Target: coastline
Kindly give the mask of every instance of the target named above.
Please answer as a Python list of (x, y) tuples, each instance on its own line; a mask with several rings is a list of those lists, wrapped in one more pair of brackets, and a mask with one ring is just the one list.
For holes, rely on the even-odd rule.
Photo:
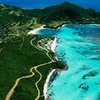
[(89, 24), (91, 25), (100, 26), (100, 24)]
[[(48, 75), (45, 81), (44, 86), (43, 92), (44, 96), (44, 100), (48, 100), (49, 96), (48, 95), (48, 86), (51, 78), (56, 71), (59, 71), (56, 69), (55, 69), (51, 70), (51, 71)], [(55, 49), (57, 45), (57, 38), (55, 36), (55, 38), (51, 45), (51, 51), (55, 53)], [(39, 30), (43, 29), (45, 25), (41, 26), (41, 27), (30, 31), (28, 34), (38, 34), (36, 32)], [(69, 24), (65, 24), (63, 25), (62, 26), (57, 28), (58, 29), (54, 29), (54, 30), (58, 30), (62, 27), (64, 27)], [(88, 24), (91, 25), (95, 25), (100, 26), (100, 24)], [(56, 56), (57, 60), (59, 59), (57, 58)], [(81, 23), (80, 25), (82, 25)], [(52, 29), (52, 28), (51, 27), (51, 29)], [(65, 68), (65, 70), (66, 70), (66, 69)]]
[[(42, 29), (47, 28), (54, 30), (58, 30), (62, 27), (66, 27), (64, 26), (69, 25), (71, 24), (64, 24), (60, 26), (55, 29), (53, 28), (46, 27), (46, 25), (42, 25), (41, 27), (37, 28), (34, 29), (28, 32), (28, 35), (34, 35), (38, 33), (36, 32)], [(93, 25), (100, 26), (100, 24), (86, 24), (87, 25)], [(84, 25), (84, 24), (80, 24), (80, 25)], [(54, 51), (54, 50), (53, 49), (53, 51)]]
[(48, 93), (47, 95), (48, 89), (48, 85), (51, 78), (53, 74), (57, 69), (53, 69), (49, 74), (47, 77), (46, 81), (44, 85), (44, 89), (43, 92), (44, 96), (44, 100), (48, 100)]
[[(58, 72), (58, 70), (57, 69), (54, 69), (48, 75), (44, 85), (44, 90), (43, 90), (43, 93), (44, 93), (44, 100), (49, 100), (49, 95), (48, 95), (48, 86), (49, 86), (50, 81), (52, 77), (56, 71)], [(57, 44), (56, 42), (57, 41), (57, 38), (55, 37), (54, 42), (52, 43), (52, 45), (51, 45), (51, 49), (55, 53), (55, 48), (56, 48)], [(53, 29), (53, 30), (59, 30), (60, 28), (64, 27), (69, 24), (67, 24), (62, 25), (61, 27), (58, 27), (57, 29)], [(96, 26), (100, 26), (100, 24), (85, 24), (85, 25), (96, 25)], [(68, 70), (67, 68), (69, 67), (67, 66), (67, 68), (65, 68), (65, 70)], [(56, 56), (57, 60), (59, 59)], [(60, 70), (60, 71), (63, 71), (63, 70)], [(82, 25), (82, 24), (79, 24)], [(65, 64), (65, 65), (67, 65)], [(52, 29), (52, 28), (51, 28)]]
[[(66, 26), (67, 25), (75, 25), (73, 24), (65, 24), (61, 25), (56, 28), (46, 27), (54, 30), (59, 30), (61, 28)], [(93, 24), (89, 23), (91, 24), (78, 24), (81, 25), (91, 25), (100, 26), (100, 24)], [(76, 25), (77, 25), (77, 24), (76, 23)]]
[[(43, 88), (44, 100), (48, 100), (48, 93), (47, 95), (48, 90), (48, 86), (51, 78), (55, 72), (59, 72), (58, 71), (57, 69), (52, 69), (50, 73), (48, 75), (45, 81)], [(36, 32), (44, 28), (46, 26), (44, 25), (40, 27), (32, 30), (28, 32), (28, 35), (34, 35), (38, 33)], [(57, 38), (55, 37), (51, 45), (51, 51), (55, 53), (55, 49), (57, 45)], [(57, 56), (56, 58), (55, 56), (56, 60), (58, 60)], [(59, 28), (60, 28), (60, 27), (59, 26)]]
[(55, 49), (57, 45), (57, 39), (56, 36), (52, 44), (51, 45), (51, 51), (54, 52), (55, 52)]
[(42, 25), (41, 27), (34, 29), (28, 32), (28, 35), (33, 35), (38, 33), (36, 32), (44, 28), (45, 26), (46, 25)]
[[(48, 86), (51, 78), (55, 72), (58, 72), (58, 69), (52, 69), (50, 73), (48, 75), (44, 84), (43, 95), (44, 93), (44, 100), (48, 100), (48, 93), (47, 95), (48, 90)], [(44, 25), (40, 27), (30, 31), (28, 34), (29, 35), (34, 35), (38, 33), (36, 32), (44, 28), (46, 26)], [(55, 53), (55, 49), (57, 45), (57, 38), (55, 36), (55, 38), (51, 45), (51, 51)], [(65, 24), (60, 27), (58, 27), (58, 29), (53, 29), (56, 30), (61, 29), (59, 28), (63, 27), (67, 25)], [(57, 56), (55, 56), (55, 59), (58, 60)]]
[[(45, 82), (44, 87), (43, 93), (44, 95), (44, 100), (48, 100), (48, 96), (47, 91), (48, 93), (48, 87), (50, 80), (53, 75), (57, 70), (58, 69), (53, 69), (48, 75)], [(51, 51), (55, 53), (55, 49), (57, 45), (57, 39), (56, 36), (52, 44), (51, 45)], [(55, 58), (58, 60), (58, 58), (56, 56)]]

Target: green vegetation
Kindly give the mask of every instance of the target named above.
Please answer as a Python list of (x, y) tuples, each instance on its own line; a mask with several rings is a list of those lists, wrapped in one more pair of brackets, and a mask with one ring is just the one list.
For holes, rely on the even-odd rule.
[[(45, 37), (36, 35), (37, 36), (29, 36), (27, 34), (29, 31), (40, 26), (44, 24), (48, 27), (53, 28), (57, 28), (60, 26), (64, 24), (72, 24), (79, 23), (84, 24), (91, 23), (100, 24), (100, 12), (96, 12), (95, 10), (91, 9), (85, 9), (75, 5), (65, 2), (65, 3), (58, 5), (49, 7), (44, 9), (40, 9), (26, 10), (16, 7), (1, 4), (0, 7), (0, 79), (0, 100), (4, 100), (6, 95), (11, 88), (14, 84), (17, 78), (31, 74), (29, 70), (30, 70), (31, 67), (44, 63), (49, 62), (50, 60), (47, 55), (43, 52), (38, 50), (30, 44), (30, 41), (35, 37), (36, 37), (36, 40), (34, 40), (34, 45), (36, 45), (37, 41), (42, 39)], [(36, 75), (30, 78), (26, 79), (22, 79), (19, 83), (12, 97), (11, 96), (11, 100), (33, 100), (36, 98), (37, 94), (37, 90), (34, 83), (38, 80), (39, 76), (39, 74), (35, 73)], [(53, 63), (52, 64), (43, 66), (38, 68), (39, 72), (43, 75), (43, 79), (38, 83), (41, 94), (41, 96), (40, 100), (44, 100), (43, 95), (43, 86), (47, 76), (51, 69), (57, 68), (64, 69), (65, 65), (60, 61), (57, 61)], [(51, 51), (50, 50), (49, 54), (52, 58), (56, 55)]]
[[(38, 79), (39, 78), (38, 74), (36, 75), (32, 78), (27, 79), (23, 79), (19, 84), (14, 93), (11, 99), (12, 100), (35, 100), (36, 96), (37, 96), (37, 92), (36, 88), (34, 84)], [(41, 98), (40, 96), (39, 100), (44, 100), (43, 93), (43, 88), (45, 81), (47, 77), (47, 76), (51, 70), (51, 69), (56, 68), (60, 68), (56, 65), (58, 65), (58, 63), (52, 63), (52, 64), (41, 67), (38, 68), (38, 69), (42, 74), (43, 78), (42, 81), (40, 81), (38, 85), (41, 92)], [(59, 66), (62, 67), (64, 70), (64, 66)], [(63, 62), (58, 62), (61, 63)]]
[(2, 88), (0, 90), (0, 99), (3, 100), (4, 100), (4, 98), (6, 94), (13, 85), (15, 81), (17, 78), (25, 75), (30, 74), (29, 69), (33, 66), (46, 62), (50, 61), (49, 60), (44, 53), (39, 51), (31, 46), (30, 43), (30, 39), (33, 37), (23, 37), (25, 38), (23, 46), (20, 49), (20, 46), (22, 42), (22, 40), (14, 42), (15, 41), (4, 44), (5, 43), (1, 44), (3, 49), (0, 54), (0, 78), (1, 76), (0, 83)]
[(49, 23), (47, 23), (45, 27), (49, 28), (58, 29), (56, 28), (60, 27), (65, 24), (69, 22), (67, 21), (53, 21)]
[(1, 4), (0, 7), (0, 38), (1, 36), (0, 42), (2, 41), (1, 39), (5, 40), (6, 42), (6, 38), (7, 38), (11, 39), (9, 38), (13, 37), (13, 33), (15, 35), (24, 35), (31, 30), (40, 26), (44, 24), (47, 26), (45, 27), (56, 28), (57, 28), (63, 24), (79, 24), (77, 23), (84, 24), (100, 24), (100, 12), (96, 12), (95, 10), (91, 9), (86, 9), (75, 5), (67, 2), (64, 3), (59, 5), (52, 6), (44, 9), (40, 9), (26, 10), (16, 7), (5, 5)]
[[(81, 23), (81, 24), (96, 23), (100, 24), (100, 13), (95, 11), (96, 10), (90, 9), (86, 9), (75, 5), (67, 2), (64, 3), (59, 5), (48, 7), (42, 10), (36, 10), (34, 11), (38, 13), (34, 13), (34, 16), (39, 18), (39, 21), (44, 24), (44, 23), (49, 24), (53, 23), (51, 22), (53, 21), (57, 21), (55, 22), (60, 21), (66, 21), (66, 23), (71, 24)], [(56, 24), (51, 25), (53, 26)]]
[(9, 39), (10, 40), (15, 36), (20, 36), (25, 35), (31, 30), (40, 26), (42, 25), (37, 22), (37, 18), (33, 17), (32, 17), (26, 13), (28, 11), (23, 10), (23, 9), (11, 6), (1, 4), (0, 7), (0, 40), (2, 43), (2, 40), (5, 41)]
[[(35, 37), (36, 37), (36, 40), (33, 42), (36, 42), (45, 37), (39, 36), (24, 36), (19, 38), (17, 38), (14, 42), (14, 39), (6, 43), (4, 43), (0, 44), (0, 48), (2, 48), (2, 51), (0, 53), (0, 78), (1, 76), (0, 82), (1, 86), (0, 93), (0, 100), (4, 100), (5, 97), (8, 92), (14, 84), (16, 79), (22, 76), (25, 76), (30, 74), (29, 70), (30, 70), (31, 67), (44, 63), (49, 62), (50, 60), (44, 52), (38, 50), (32, 46), (31, 47), (30, 40), (33, 39)], [(35, 75), (35, 78), (34, 76), (31, 78), (27, 79), (23, 79), (20, 83), (16, 89), (14, 94), (16, 94), (10, 99), (15, 100), (23, 100), (21, 99), (28, 100), (34, 100), (31, 98), (36, 98), (37, 94), (37, 91), (34, 84), (38, 79), (38, 75)], [(41, 93), (43, 93), (43, 84), (45, 81), (47, 75), (48, 75), (50, 68), (56, 68), (58, 67), (54, 64), (46, 66), (42, 66), (40, 72), (42, 73), (43, 77), (42, 83), (40, 84), (39, 84), (42, 88)]]

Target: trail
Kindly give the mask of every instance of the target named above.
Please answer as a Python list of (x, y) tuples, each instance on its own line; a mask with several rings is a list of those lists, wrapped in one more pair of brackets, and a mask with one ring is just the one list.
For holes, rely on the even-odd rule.
[(3, 48), (1, 48), (0, 50), (0, 54), (1, 52)]
[[(8, 93), (7, 94), (5, 100), (10, 100), (10, 99), (14, 92), (16, 87), (18, 86), (19, 82), (23, 79), (25, 79), (33, 77), (35, 74), (33, 71), (34, 68), (35, 72), (37, 72), (39, 75), (40, 76), (38, 80), (35, 84), (36, 88), (37, 88), (38, 94), (35, 100), (38, 100), (40, 98), (41, 94), (39, 89), (38, 84), (41, 80), (42, 78), (42, 74), (36, 69), (42, 66), (44, 66), (52, 63), (55, 62), (49, 55), (48, 53), (50, 52), (47, 50), (43, 50), (39, 48), (36, 46), (34, 46), (32, 42), (37, 38), (35, 38), (31, 40), (30, 43), (31, 45), (40, 51), (42, 51), (49, 57), (51, 61), (49, 61), (49, 62), (38, 65), (31, 68), (30, 71), (32, 74), (24, 76), (21, 77), (16, 79), (15, 83)], [(23, 43), (22, 41), (21, 48), (23, 44)], [(23, 40), (24, 42), (24, 39)], [(0, 51), (1, 51), (1, 50), (0, 49)]]
[[(43, 64), (34, 68), (34, 70), (38, 73), (40, 77), (36, 83), (35, 82), (36, 89), (37, 87), (38, 94), (35, 100), (38, 100), (41, 96), (40, 90), (39, 89), (38, 84), (41, 80), (42, 79), (42, 75), (37, 69), (41, 66), (47, 65), (52, 63), (55, 62), (49, 55), (48, 53), (50, 52), (46, 49), (43, 49), (43, 50), (33, 45), (33, 40), (34, 42), (35, 38), (31, 40), (30, 43), (30, 44), (36, 48), (37, 49), (44, 52), (48, 57), (51, 61)], [(39, 45), (39, 44), (38, 43), (38, 45)]]
[(23, 36), (22, 41), (22, 42), (19, 48), (19, 51), (21, 49), (24, 43), (25, 38)]
[(14, 91), (18, 84), (20, 80), (29, 78), (34, 76), (36, 74), (32, 71), (34, 68), (33, 66), (30, 70), (30, 71), (32, 74), (31, 75), (23, 76), (17, 79), (16, 80), (14, 85), (13, 86), (7, 94), (5, 100), (10, 100), (11, 96), (13, 95)]
[[(36, 69), (41, 66), (38, 66), (34, 68), (36, 72), (40, 75), (40, 77), (36, 83), (35, 82), (36, 89), (37, 87), (38, 94), (35, 100), (38, 100), (39, 99), (41, 95), (40, 96), (40, 91), (38, 85), (38, 84), (41, 80), (42, 78), (42, 74)], [(43, 64), (42, 65), (42, 66), (47, 65), (53, 63), (51, 60), (50, 62)]]

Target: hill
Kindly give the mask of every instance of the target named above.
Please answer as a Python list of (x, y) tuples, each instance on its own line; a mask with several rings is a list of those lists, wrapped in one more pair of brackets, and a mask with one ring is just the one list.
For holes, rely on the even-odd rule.
[[(0, 91), (0, 100), (4, 100), (7, 94), (15, 83), (16, 79), (20, 77), (26, 76), (32, 74), (30, 70), (33, 65), (34, 70), (32, 70), (36, 75), (33, 77), (29, 77), (31, 78), (21, 80), (15, 90), (11, 98), (11, 100), (32, 100), (36, 98), (38, 93), (36, 86), (37, 81), (41, 79), (39, 73), (41, 73), (43, 77), (39, 82), (38, 87), (40, 91), (40, 99), (38, 100), (44, 100), (43, 93), (43, 86), (47, 76), (51, 69), (57, 68), (64, 69), (65, 65), (61, 62), (54, 59), (54, 53), (48, 50), (48, 54), (39, 48), (36, 47), (41, 47), (41, 44), (39, 46), (38, 42), (40, 44), (42, 40), (44, 41), (43, 45), (42, 46), (48, 44), (46, 44), (50, 39), (50, 42), (53, 38), (52, 37), (48, 39), (46, 37), (35, 35), (37, 36), (27, 36), (27, 33), (31, 30), (40, 26), (43, 24), (46, 24), (46, 27), (55, 28), (59, 27), (63, 24), (76, 24), (80, 23), (84, 24), (91, 23), (100, 24), (100, 13), (92, 9), (85, 9), (75, 5), (65, 2), (65, 3), (58, 5), (53, 6), (42, 9), (24, 10), (24, 9), (12, 6), (0, 4), (0, 79), (1, 88)], [(40, 64), (46, 63), (50, 63), (46, 65), (42, 67), (39, 67), (36, 71), (36, 66)], [(51, 58), (52, 59), (56, 62), (51, 63)], [(34, 41), (34, 42), (31, 41), (35, 40)], [(43, 40), (47, 40), (47, 41), (45, 41)]]
[(95, 23), (100, 24), (100, 13), (95, 11), (96, 10), (90, 9), (86, 9), (75, 5), (67, 2), (66, 2), (62, 4), (49, 7), (46, 8), (41, 10), (37, 9), (33, 10), (33, 16), (38, 17), (40, 21), (40, 23), (44, 23), (45, 25), (45, 23), (49, 25), (52, 21), (57, 21), (55, 22), (60, 21), (64, 21), (69, 24), (78, 24), (76, 23), (86, 24)]
[[(44, 51), (40, 49), (39, 48), (37, 44), (38, 42), (39, 41), (45, 38), (49, 41), (44, 41), (43, 45), (44, 44), (45, 46), (45, 43), (52, 40), (54, 38), (48, 38), (41, 36), (37, 36), (37, 35), (35, 36), (25, 36), (18, 38), (17, 37), (6, 43), (4, 43), (0, 44), (0, 80), (1, 87), (0, 92), (0, 100), (9, 100), (5, 98), (9, 92), (12, 87), (14, 86), (16, 79), (27, 76), (29, 76), (33, 73), (30, 72), (31, 67), (33, 69), (32, 71), (34, 74), (34, 76), (24, 78), (20, 80), (18, 85), (15, 87), (14, 92), (11, 96), (11, 100), (32, 100), (36, 98), (38, 94), (38, 93), (35, 83), (39, 80), (38, 84), (39, 82), (38, 87), (41, 94), (40, 100), (44, 100), (43, 97), (43, 87), (46, 79), (51, 69), (60, 68), (62, 69), (66, 66), (60, 61), (55, 60), (53, 56), (54, 55), (53, 51), (51, 54), (50, 52), (52, 51), (48, 50), (48, 56), (45, 51), (44, 49)], [(35, 67), (41, 64), (41, 66), (36, 69), (39, 71), (38, 73), (35, 68)], [(50, 60), (49, 56), (56, 62), (51, 62), (51, 58)], [(39, 73), (41, 73), (41, 74), (43, 78), (40, 80), (40, 76)], [(50, 64), (44, 64), (48, 62)], [(44, 66), (42, 65), (43, 63), (44, 65)], [(30, 42), (33, 41), (32, 43)]]
[(67, 24), (79, 24), (77, 23), (86, 24), (91, 24), (95, 23), (96, 24), (100, 24), (100, 13), (95, 11), (96, 10), (90, 9), (85, 9), (81, 7), (75, 5), (67, 2), (64, 3), (59, 5), (57, 5), (53, 6), (45, 8), (46, 9), (41, 9), (25, 10), (17, 7), (5, 5), (1, 4), (0, 7), (0, 37), (1, 35), (3, 39), (5, 33), (8, 34), (17, 34), (21, 35), (24, 34), (30, 30), (35, 28), (41, 25), (42, 24), (46, 24), (46, 27), (56, 28), (66, 23)]

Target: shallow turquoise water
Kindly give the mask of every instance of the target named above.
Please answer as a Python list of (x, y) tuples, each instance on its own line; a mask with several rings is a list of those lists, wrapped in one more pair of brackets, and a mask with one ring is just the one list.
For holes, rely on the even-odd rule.
[[(54, 33), (51, 32), (50, 36), (56, 36), (58, 39), (58, 44), (56, 50), (57, 55), (58, 53), (58, 57), (61, 61), (62, 60), (68, 65), (69, 69), (66, 71), (62, 71), (57, 77), (51, 84), (49, 87), (48, 92), (48, 93), (50, 96), (51, 100), (100, 100), (100, 26), (90, 25), (68, 25), (62, 28), (61, 28)], [(39, 33), (45, 35), (48, 33), (48, 32), (44, 30), (43, 31)]]

